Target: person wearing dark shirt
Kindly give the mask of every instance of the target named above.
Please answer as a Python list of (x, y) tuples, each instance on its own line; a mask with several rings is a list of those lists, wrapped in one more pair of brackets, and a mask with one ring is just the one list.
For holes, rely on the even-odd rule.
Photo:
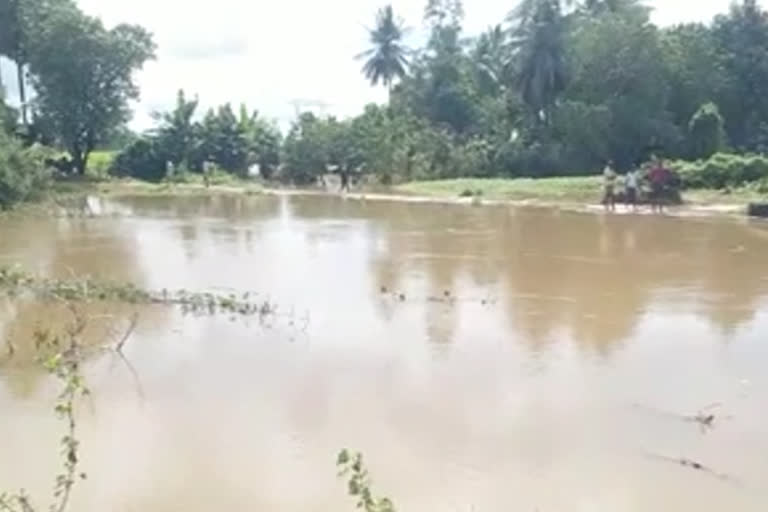
[(664, 201), (664, 197), (666, 186), (669, 180), (670, 174), (669, 170), (665, 167), (662, 159), (656, 159), (649, 173), (648, 178), (650, 183), (651, 189), (650, 197), (653, 211), (663, 212)]

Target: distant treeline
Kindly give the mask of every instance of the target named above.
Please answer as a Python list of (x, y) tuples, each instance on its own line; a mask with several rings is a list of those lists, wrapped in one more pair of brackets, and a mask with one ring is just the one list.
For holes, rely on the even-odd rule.
[[(266, 176), (300, 184), (312, 182), (328, 171), (369, 175), (381, 182), (471, 176), (564, 176), (594, 172), (610, 159), (622, 170), (657, 154), (673, 160), (705, 160), (716, 153), (756, 154), (766, 151), (768, 137), (768, 14), (753, 0), (740, 0), (709, 23), (658, 27), (650, 21), (650, 9), (639, 0), (524, 0), (506, 18), (476, 37), (463, 32), (464, 9), (460, 0), (427, 0), (423, 21), (430, 34), (423, 48), (410, 48), (405, 25), (390, 6), (380, 8), (369, 31), (370, 46), (358, 56), (365, 79), (389, 89), (387, 105), (369, 105), (357, 117), (339, 119), (303, 113), (285, 135), (256, 113), (226, 105), (197, 117), (197, 102), (180, 92), (176, 109), (160, 115), (157, 129), (138, 137), (125, 136), (126, 101), (138, 93), (130, 77), (154, 53), (150, 36), (138, 26), (119, 26), (107, 32), (98, 21), (81, 14), (69, 0), (0, 0), (0, 25), (14, 19), (1, 14), (14, 6), (23, 15), (16, 31), (0, 26), (0, 34), (22, 34), (0, 41), (0, 52), (21, 64), (36, 93), (20, 117), (28, 137), (68, 150), (76, 170), (83, 173), (90, 151), (120, 137), (123, 150), (113, 166), (113, 171), (147, 179), (163, 179), (170, 163), (177, 169), (201, 173), (208, 164), (243, 176), (256, 166)], [(24, 14), (24, 5), (46, 5), (45, 16)], [(738, 176), (698, 181), (736, 183)], [(4, 107), (6, 126), (14, 121)], [(52, 59), (54, 46), (62, 62)], [(86, 98), (74, 91), (92, 91)], [(78, 44), (62, 42), (66, 35)]]

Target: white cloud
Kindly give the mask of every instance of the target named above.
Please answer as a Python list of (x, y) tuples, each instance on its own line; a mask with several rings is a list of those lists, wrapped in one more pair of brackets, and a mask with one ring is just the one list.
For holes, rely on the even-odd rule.
[[(135, 127), (144, 128), (151, 124), (150, 111), (173, 105), (177, 89), (183, 88), (190, 94), (198, 94), (203, 106), (243, 102), (284, 124), (295, 115), (291, 100), (298, 98), (321, 100), (329, 105), (328, 111), (341, 116), (352, 115), (369, 101), (383, 101), (384, 90), (371, 88), (360, 74), (360, 63), (352, 58), (367, 46), (365, 26), (371, 24), (376, 9), (389, 0), (328, 0), (321, 2), (306, 0), (280, 0), (272, 2), (253, 0), (219, 0), (213, 4), (174, 0), (79, 0), (80, 6), (88, 13), (101, 16), (108, 25), (124, 22), (140, 23), (153, 32), (158, 46), (158, 59), (146, 66), (139, 76), (143, 99), (136, 109)], [(650, 0), (655, 9), (654, 20), (663, 24), (681, 21), (708, 20), (715, 14), (726, 10), (730, 0)], [(467, 33), (473, 34), (501, 20), (514, 4), (493, 0), (465, 1)], [(392, 0), (393, 6), (413, 30), (411, 37), (419, 38), (424, 0)], [(10, 69), (3, 67), (3, 75), (13, 97)]]

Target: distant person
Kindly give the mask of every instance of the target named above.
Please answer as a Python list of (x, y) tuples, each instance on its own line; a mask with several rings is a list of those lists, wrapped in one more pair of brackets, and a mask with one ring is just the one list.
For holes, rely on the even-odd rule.
[(650, 196), (653, 211), (656, 212), (662, 213), (663, 211), (665, 197), (666, 187), (670, 177), (670, 173), (666, 168), (662, 159), (657, 157), (649, 173), (648, 177), (651, 189)]
[(341, 183), (340, 192), (349, 192), (350, 190), (349, 176), (347, 172), (341, 170), (340, 175)]
[(210, 178), (212, 173), (212, 169), (213, 165), (210, 162), (206, 161), (203, 164), (203, 179), (205, 188), (209, 188), (210, 186)]
[(639, 183), (639, 172), (637, 166), (635, 166), (628, 171), (625, 177), (625, 202), (628, 207), (631, 205), (633, 210), (637, 210)]
[(606, 210), (615, 211), (616, 193), (615, 188), (617, 175), (613, 167), (613, 161), (608, 161), (603, 171), (604, 194), (603, 201)]

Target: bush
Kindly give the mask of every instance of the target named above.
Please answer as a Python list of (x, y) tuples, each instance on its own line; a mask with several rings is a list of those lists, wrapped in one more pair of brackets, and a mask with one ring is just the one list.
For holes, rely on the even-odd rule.
[(671, 168), (681, 176), (683, 187), (688, 188), (704, 188), (721, 189), (729, 187), (738, 187), (763, 181), (768, 179), (768, 157), (760, 155), (741, 155), (722, 153), (718, 153), (706, 160), (701, 160), (692, 162), (682, 161), (673, 162)]
[(690, 156), (695, 159), (708, 158), (717, 152), (723, 149), (725, 137), (724, 126), (724, 122), (717, 106), (713, 103), (708, 103), (701, 106), (699, 109), (692, 117), (688, 127), (688, 143)]
[(164, 182), (172, 184), (193, 184), (200, 185), (205, 184), (207, 175), (208, 184), (214, 186), (233, 185), (238, 183), (238, 178), (234, 175), (222, 169), (215, 164), (206, 162), (203, 167), (207, 166), (208, 170), (207, 174), (203, 173), (193, 172), (183, 164), (175, 168), (173, 174), (167, 175), (163, 178)]
[(132, 143), (117, 155), (114, 160), (111, 167), (111, 174), (122, 177), (132, 177), (143, 180), (152, 181), (160, 181), (165, 178), (167, 157), (165, 153), (157, 142), (151, 139), (141, 138)]
[(192, 173), (186, 166), (182, 165), (174, 169), (173, 173), (169, 174), (167, 172), (163, 180), (165, 183), (177, 184), (191, 184), (200, 182), (199, 175)]
[(0, 88), (0, 131), (8, 133), (13, 133), (17, 127), (17, 122), (18, 112), (4, 102), (2, 88)]
[(24, 148), (20, 142), (1, 132), (0, 133), (0, 209), (8, 209), (18, 202), (35, 199), (49, 186), (52, 176), (45, 164), (46, 158), (50, 156), (50, 150), (38, 145)]
[(98, 178), (107, 178), (115, 159), (115, 152), (111, 151), (95, 151), (90, 154), (86, 171), (86, 174), (91, 177)]
[(460, 146), (455, 146), (450, 154), (454, 169), (453, 175), (457, 177), (489, 177), (492, 175), (491, 156), (491, 147), (489, 143), (483, 139), (475, 138)]
[(568, 174), (569, 170), (566, 166), (565, 148), (560, 143), (547, 142), (543, 143), (535, 142), (527, 146), (519, 141), (506, 143), (500, 150), (496, 157), (495, 168), (503, 175), (510, 177), (543, 177), (556, 176)]

